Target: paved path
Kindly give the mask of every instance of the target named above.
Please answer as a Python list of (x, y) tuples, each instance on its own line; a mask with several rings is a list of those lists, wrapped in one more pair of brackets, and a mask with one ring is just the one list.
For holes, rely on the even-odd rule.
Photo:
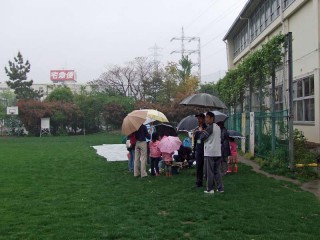
[(241, 162), (252, 167), (252, 170), (258, 173), (265, 175), (265, 176), (274, 178), (280, 180), (291, 182), (298, 185), (305, 191), (306, 191), (313, 193), (319, 200), (320, 198), (320, 179), (317, 179), (309, 182), (303, 183), (300, 182), (300, 181), (293, 179), (268, 173), (261, 170), (260, 171), (260, 166), (255, 162), (251, 160), (246, 159), (242, 156), (239, 156), (239, 158), (240, 162)]

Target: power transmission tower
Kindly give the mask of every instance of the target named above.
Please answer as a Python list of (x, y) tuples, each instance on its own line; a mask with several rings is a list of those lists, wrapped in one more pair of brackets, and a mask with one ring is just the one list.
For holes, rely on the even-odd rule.
[(160, 62), (158, 57), (162, 56), (163, 55), (159, 54), (159, 50), (163, 49), (159, 47), (158, 47), (156, 43), (153, 47), (152, 47), (148, 49), (153, 51), (152, 57), (153, 55), (153, 69), (154, 67), (153, 73), (151, 90), (152, 92), (152, 101), (155, 102), (157, 101), (157, 93), (159, 89), (158, 90), (157, 84), (156, 82), (159, 77), (159, 68)]
[[(182, 58), (186, 56), (184, 55), (187, 54), (187, 56), (193, 54), (198, 54), (198, 60), (197, 62), (192, 64), (193, 66), (197, 66), (198, 68), (198, 76), (200, 83), (201, 81), (201, 50), (200, 37), (186, 37), (184, 34), (184, 30), (182, 26), (182, 32), (181, 37), (175, 37), (170, 40), (170, 41), (177, 40), (181, 40), (181, 50), (176, 50), (171, 52), (171, 54), (176, 53), (181, 53)], [(191, 50), (185, 49), (185, 41), (188, 41), (189, 43), (192, 41), (198, 41), (198, 49), (194, 50)]]
[(153, 55), (153, 59), (152, 63), (153, 61), (154, 71), (157, 72), (158, 72), (158, 68), (160, 63), (158, 56), (159, 57), (163, 55), (159, 54), (159, 50), (163, 49), (159, 47), (158, 47), (156, 43), (153, 47), (152, 47), (148, 49), (153, 51), (152, 57)]

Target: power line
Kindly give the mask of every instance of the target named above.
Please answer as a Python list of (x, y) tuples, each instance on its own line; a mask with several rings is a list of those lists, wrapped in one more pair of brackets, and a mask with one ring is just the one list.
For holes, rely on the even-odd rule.
[[(187, 23), (187, 27), (185, 27), (185, 29), (190, 28), (200, 17), (204, 15), (204, 13), (205, 13), (210, 10), (210, 9), (213, 5), (217, 4), (217, 0), (215, 0), (203, 11), (193, 20), (188, 24)], [(165, 49), (169, 46), (169, 45), (171, 42), (172, 41), (168, 42), (168, 44), (164, 45), (166, 46), (162, 48)]]
[(220, 33), (210, 40), (206, 42), (206, 43), (201, 46), (201, 48), (203, 48), (208, 45), (208, 44), (216, 39), (222, 35), (225, 31), (224, 31)]
[(224, 19), (224, 18), (232, 13), (236, 9), (241, 5), (242, 5), (241, 1), (240, 4), (235, 5), (231, 8), (227, 8), (227, 10), (219, 16), (211, 21), (203, 28), (195, 35), (197, 35), (204, 31), (205, 30), (213, 23), (217, 23)]
[(217, 4), (217, 1), (212, 1), (214, 2), (210, 4), (205, 10), (200, 13), (201, 14), (197, 16), (194, 20), (190, 22), (191, 23), (186, 25), (188, 26), (184, 29), (187, 29), (191, 27), (200, 17), (204, 15), (204, 13), (206, 13), (209, 9), (210, 11), (210, 9), (213, 5)]

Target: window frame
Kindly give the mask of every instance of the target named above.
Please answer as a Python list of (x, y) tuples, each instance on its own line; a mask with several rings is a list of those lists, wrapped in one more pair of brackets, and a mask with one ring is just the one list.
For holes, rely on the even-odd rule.
[[(313, 74), (299, 79), (293, 82), (293, 87), (294, 91), (293, 98), (293, 107), (294, 117), (295, 115), (294, 123), (310, 124), (314, 124), (315, 120), (315, 111), (314, 80), (314, 76)], [(302, 94), (298, 96), (298, 85), (301, 84), (301, 92)], [(309, 90), (308, 89), (309, 95), (306, 95), (306, 86), (308, 86)], [(309, 112), (312, 111), (314, 112)]]

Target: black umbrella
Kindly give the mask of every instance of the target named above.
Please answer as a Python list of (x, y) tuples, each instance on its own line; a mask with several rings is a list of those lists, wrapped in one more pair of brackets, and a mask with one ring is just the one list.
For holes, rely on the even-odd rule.
[(165, 136), (163, 135), (170, 136), (178, 136), (177, 132), (171, 125), (165, 124), (156, 124), (158, 125), (154, 125), (154, 127), (156, 131), (156, 133), (160, 136)]
[[(196, 115), (190, 115), (184, 118), (178, 123), (177, 128), (178, 131), (185, 130), (190, 131), (196, 128), (198, 125), (197, 117), (194, 116)], [(227, 115), (219, 111), (210, 111), (213, 112), (215, 115), (215, 122), (224, 122), (228, 117)]]
[(227, 109), (226, 105), (217, 97), (210, 94), (204, 93), (197, 93), (199, 94), (194, 94), (186, 98), (179, 103), (182, 105), (206, 107), (211, 107), (217, 109)]
[(190, 131), (197, 127), (198, 124), (197, 117), (194, 116), (196, 115), (190, 115), (184, 118), (179, 122), (177, 126), (177, 130), (180, 131), (185, 130)]
[(229, 137), (242, 139), (243, 138), (244, 138), (240, 132), (233, 130), (227, 130), (229, 135)]

